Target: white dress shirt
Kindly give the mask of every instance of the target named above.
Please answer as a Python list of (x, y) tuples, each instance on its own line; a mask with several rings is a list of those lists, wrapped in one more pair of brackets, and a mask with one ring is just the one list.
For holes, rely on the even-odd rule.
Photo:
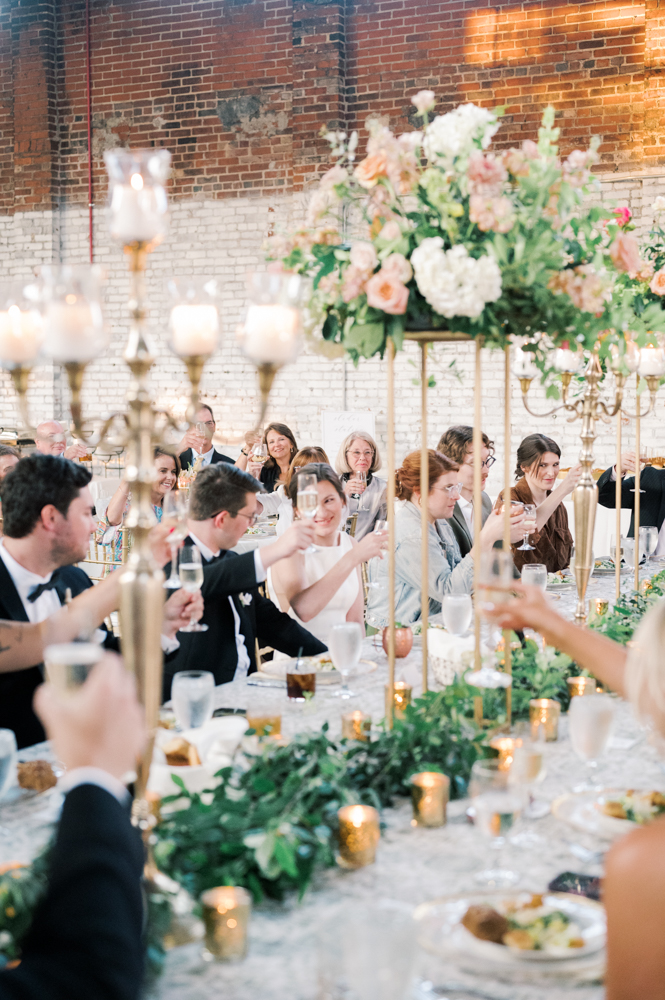
[(25, 568), (12, 557), (5, 547), (4, 542), (0, 541), (0, 555), (21, 599), (29, 621), (35, 623), (41, 622), (60, 609), (61, 605), (58, 595), (55, 589), (45, 591), (33, 602), (28, 601), (28, 596), (34, 587), (50, 581), (52, 573), (45, 577), (41, 577)]
[(67, 772), (58, 780), (58, 790), (65, 794), (81, 784), (90, 784), (98, 786), (112, 795), (123, 805), (129, 802), (129, 792), (122, 782), (108, 772), (100, 768), (92, 766), (82, 766)]
[(457, 502), (464, 517), (470, 534), (473, 539), (473, 502), (467, 500), (462, 496), (460, 496)]
[[(245, 637), (240, 631), (240, 619), (232, 597), (229, 595), (228, 600), (232, 611), (234, 622), (235, 640), (238, 660), (234, 679), (247, 676), (250, 664), (250, 660), (245, 641)], [(214, 552), (190, 531), (189, 536), (200, 552), (204, 560), (209, 561), (218, 555), (220, 550)], [(254, 549), (254, 558), (257, 583), (263, 582), (267, 576), (261, 558), (259, 549)]]

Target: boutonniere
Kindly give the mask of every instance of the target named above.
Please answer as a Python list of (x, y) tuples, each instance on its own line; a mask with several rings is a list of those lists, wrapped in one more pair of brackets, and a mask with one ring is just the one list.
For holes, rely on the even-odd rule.
[(251, 604), (252, 600), (252, 593), (240, 593), (239, 596), (240, 603), (245, 607)]

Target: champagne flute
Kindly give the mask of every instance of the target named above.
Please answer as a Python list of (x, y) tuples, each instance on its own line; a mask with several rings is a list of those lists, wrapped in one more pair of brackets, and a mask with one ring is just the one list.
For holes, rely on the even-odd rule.
[(442, 618), (444, 626), (451, 635), (460, 636), (466, 635), (472, 616), (472, 602), (470, 594), (447, 594), (443, 596), (442, 607)]
[(545, 564), (532, 563), (528, 563), (523, 566), (521, 573), (521, 580), (523, 584), (537, 586), (541, 588), (544, 592), (547, 586), (547, 568)]
[(537, 509), (535, 504), (530, 504), (524, 503), (524, 521), (523, 525), (524, 531), (524, 535), (522, 545), (518, 547), (517, 551), (534, 550), (534, 546), (529, 545), (529, 536), (536, 531), (537, 526), (536, 513)]
[[(596, 772), (599, 759), (606, 749), (612, 734), (614, 718), (614, 703), (608, 694), (596, 694), (590, 696), (573, 698), (570, 704), (568, 715), (570, 737), (574, 752), (587, 765), (590, 779)], [(599, 786), (589, 781), (575, 787), (574, 792), (598, 790)]]
[[(299, 515), (304, 518), (309, 520), (315, 517), (318, 506), (318, 481), (315, 474), (311, 474), (299, 473), (297, 479), (297, 507)], [(304, 551), (312, 553), (317, 551), (316, 546), (311, 545)]]
[(363, 634), (360, 624), (356, 622), (346, 622), (333, 626), (329, 639), (329, 650), (334, 666), (340, 673), (342, 677), (342, 686), (340, 690), (334, 693), (335, 697), (346, 699), (353, 697), (354, 693), (348, 689), (348, 674), (359, 662), (361, 651)]
[(497, 852), (495, 863), (477, 873), (475, 877), (476, 881), (485, 885), (498, 888), (505, 888), (516, 884), (520, 877), (518, 873), (500, 865), (500, 853), (506, 842), (506, 838), (520, 814), (522, 803), (522, 796), (514, 778), (510, 782), (510, 771), (500, 769), (500, 760), (479, 760), (473, 763), (469, 788), (475, 810), (475, 821), (482, 833), (490, 839), (490, 847)]
[[(201, 553), (195, 545), (186, 545), (180, 550), (179, 567), (179, 577), (181, 585), (188, 593), (195, 593), (200, 590), (204, 579), (203, 567)], [(203, 632), (208, 630), (208, 625), (197, 622), (192, 615), (189, 625), (182, 628), (181, 632)]]
[(187, 498), (181, 491), (173, 490), (166, 494), (163, 501), (163, 510), (162, 521), (173, 528), (167, 539), (171, 552), (171, 568), (169, 577), (164, 584), (164, 588), (173, 590), (179, 589), (181, 584), (177, 569), (177, 555), (179, 543), (185, 540), (188, 534), (187, 518), (188, 508)]
[(354, 478), (364, 487), (363, 492), (355, 495), (358, 501), (358, 506), (357, 508), (358, 512), (363, 512), (370, 509), (364, 506), (364, 494), (367, 484), (367, 473), (363, 470), (356, 470), (353, 474)]

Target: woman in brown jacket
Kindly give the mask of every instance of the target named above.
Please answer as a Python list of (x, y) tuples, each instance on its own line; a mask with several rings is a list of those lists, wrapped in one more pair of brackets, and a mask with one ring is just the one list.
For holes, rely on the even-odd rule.
[[(525, 550), (513, 544), (512, 549), (515, 566), (519, 571), (525, 563), (538, 563), (546, 565), (548, 572), (556, 572), (569, 566), (574, 541), (569, 529), (567, 512), (562, 502), (573, 490), (580, 478), (581, 470), (579, 465), (572, 469), (558, 487), (554, 488), (559, 472), (561, 450), (553, 439), (541, 434), (532, 434), (523, 439), (518, 449), (516, 475), (518, 481), (511, 491), (511, 499), (536, 506), (536, 518), (537, 530), (529, 538), (529, 544), (534, 548)], [(502, 503), (503, 494), (499, 495), (497, 506)]]

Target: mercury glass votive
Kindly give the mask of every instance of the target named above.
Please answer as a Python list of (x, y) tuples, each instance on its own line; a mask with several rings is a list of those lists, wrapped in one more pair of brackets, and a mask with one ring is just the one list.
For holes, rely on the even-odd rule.
[(209, 960), (227, 961), (229, 962), (242, 960), (246, 956), (248, 926), (251, 909), (251, 896), (243, 887), (222, 886), (206, 890), (201, 897), (205, 930), (205, 946), (204, 957)]
[(495, 736), (489, 741), (489, 746), (498, 752), (499, 769), (503, 771), (508, 771), (513, 763), (515, 750), (519, 747), (521, 747), (523, 742), (521, 738), (506, 736)]
[(449, 797), (450, 780), (447, 776), (438, 772), (419, 772), (410, 778), (413, 813), (412, 825), (434, 828), (446, 825), (446, 808)]
[(558, 726), (560, 714), (560, 703), (553, 699), (534, 699), (529, 701), (529, 713), (531, 729), (531, 737), (534, 742), (544, 737), (546, 742), (556, 741), (558, 737)]
[(342, 738), (352, 739), (360, 741), (367, 741), (370, 735), (372, 718), (370, 714), (358, 710), (342, 714)]
[(355, 869), (374, 863), (378, 843), (380, 838), (379, 819), (379, 812), (371, 806), (357, 805), (349, 805), (339, 809), (337, 814), (339, 825), (339, 854), (337, 860), (340, 867)]
[(595, 678), (583, 676), (578, 676), (567, 679), (567, 684), (570, 697), (579, 696), (586, 696), (595, 694), (597, 685)]
[(593, 613), (594, 612), (596, 616), (601, 616), (607, 613), (609, 606), (609, 601), (604, 599), (594, 599), (592, 602)]
[[(412, 698), (412, 686), (403, 681), (399, 681), (394, 683), (392, 694), (392, 701), (393, 717), (399, 719), (404, 718), (404, 714), (407, 707), (411, 702)], [(391, 696), (390, 687), (387, 683), (385, 686), (385, 696), (386, 716), (390, 711), (390, 706)]]

